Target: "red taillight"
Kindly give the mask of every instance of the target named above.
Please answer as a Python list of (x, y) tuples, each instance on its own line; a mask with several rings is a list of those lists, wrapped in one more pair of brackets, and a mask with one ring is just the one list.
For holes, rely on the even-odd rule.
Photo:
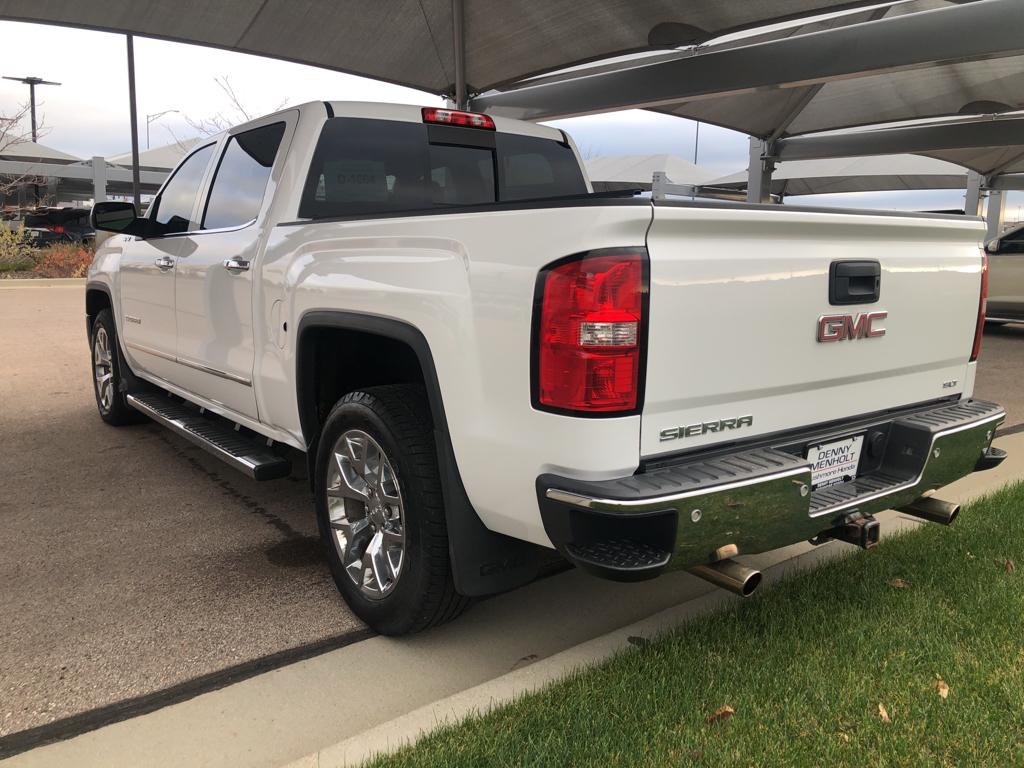
[(646, 252), (642, 249), (593, 251), (549, 268), (542, 273), (538, 287), (539, 308), (536, 323), (535, 405), (542, 408), (591, 413), (610, 413), (634, 411), (640, 403), (641, 356), (644, 340), (646, 277)]
[(495, 124), (492, 118), (488, 115), (463, 111), (437, 108), (422, 108), (423, 122), (432, 123), (495, 130)]
[(51, 231), (58, 234), (63, 234), (65, 231), (65, 227), (62, 225), (51, 225), (47, 228)]
[(970, 359), (970, 363), (976, 361), (979, 356), (982, 342), (986, 313), (988, 286), (988, 266), (989, 262), (987, 253), (983, 251), (982, 256), (981, 283), (979, 304), (976, 330)]

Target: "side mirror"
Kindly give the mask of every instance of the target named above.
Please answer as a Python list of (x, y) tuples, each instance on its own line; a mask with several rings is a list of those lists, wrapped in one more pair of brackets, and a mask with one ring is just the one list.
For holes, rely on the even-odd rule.
[(990, 241), (986, 245), (986, 251), (990, 253), (995, 253), (999, 251), (1000, 245), (1000, 241), (998, 239)]
[(136, 209), (133, 203), (127, 202), (108, 201), (96, 203), (93, 207), (91, 215), (91, 223), (94, 229), (109, 232), (140, 235), (144, 235), (145, 225), (145, 220), (138, 217)]

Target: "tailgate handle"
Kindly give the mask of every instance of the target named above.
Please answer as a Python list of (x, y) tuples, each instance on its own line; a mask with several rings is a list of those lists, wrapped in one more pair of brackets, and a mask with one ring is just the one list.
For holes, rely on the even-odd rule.
[(833, 305), (856, 304), (865, 304), (877, 302), (880, 296), (880, 286), (881, 274), (880, 263), (876, 261), (835, 261), (830, 265), (829, 302)]

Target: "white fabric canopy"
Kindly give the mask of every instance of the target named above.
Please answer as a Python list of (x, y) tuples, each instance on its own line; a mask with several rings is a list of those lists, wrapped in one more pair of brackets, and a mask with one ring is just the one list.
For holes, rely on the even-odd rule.
[[(773, 174), (771, 194), (790, 196), (853, 192), (937, 189), (965, 189), (967, 172), (965, 168), (940, 160), (910, 154), (863, 157), (789, 161), (778, 164)], [(706, 182), (709, 186), (741, 190), (747, 187), (747, 171), (740, 172)]]
[(650, 189), (654, 172), (659, 171), (666, 172), (670, 180), (679, 184), (705, 184), (714, 178), (715, 174), (678, 156), (669, 154), (653, 154), (647, 155), (603, 156), (583, 160), (588, 174), (596, 190), (599, 186), (604, 189), (623, 188), (637, 188)]
[(80, 162), (81, 158), (41, 144), (26, 140), (13, 142), (0, 150), (0, 159), (24, 161), (43, 161), (61, 163), (69, 163)]

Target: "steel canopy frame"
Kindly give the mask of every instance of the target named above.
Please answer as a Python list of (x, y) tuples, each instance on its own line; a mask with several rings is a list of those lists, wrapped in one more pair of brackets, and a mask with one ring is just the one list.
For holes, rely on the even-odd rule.
[[(1010, 147), (1019, 145), (1024, 153), (1024, 115), (1017, 114), (1007, 116), (920, 124), (784, 138), (774, 142), (772, 156), (777, 161), (910, 153), (923, 154), (947, 150), (994, 147)], [(983, 175), (997, 173), (998, 169), (966, 165)]]
[(892, 17), (776, 40), (703, 52), (699, 49), (674, 57), (591, 75), (585, 74), (483, 95), (470, 100), (473, 109), (519, 119), (544, 120), (634, 108), (657, 107), (685, 101), (747, 93), (760, 90), (804, 87), (839, 80), (967, 61), (1024, 54), (1024, 4), (1017, 0), (979, 0), (966, 4)]

